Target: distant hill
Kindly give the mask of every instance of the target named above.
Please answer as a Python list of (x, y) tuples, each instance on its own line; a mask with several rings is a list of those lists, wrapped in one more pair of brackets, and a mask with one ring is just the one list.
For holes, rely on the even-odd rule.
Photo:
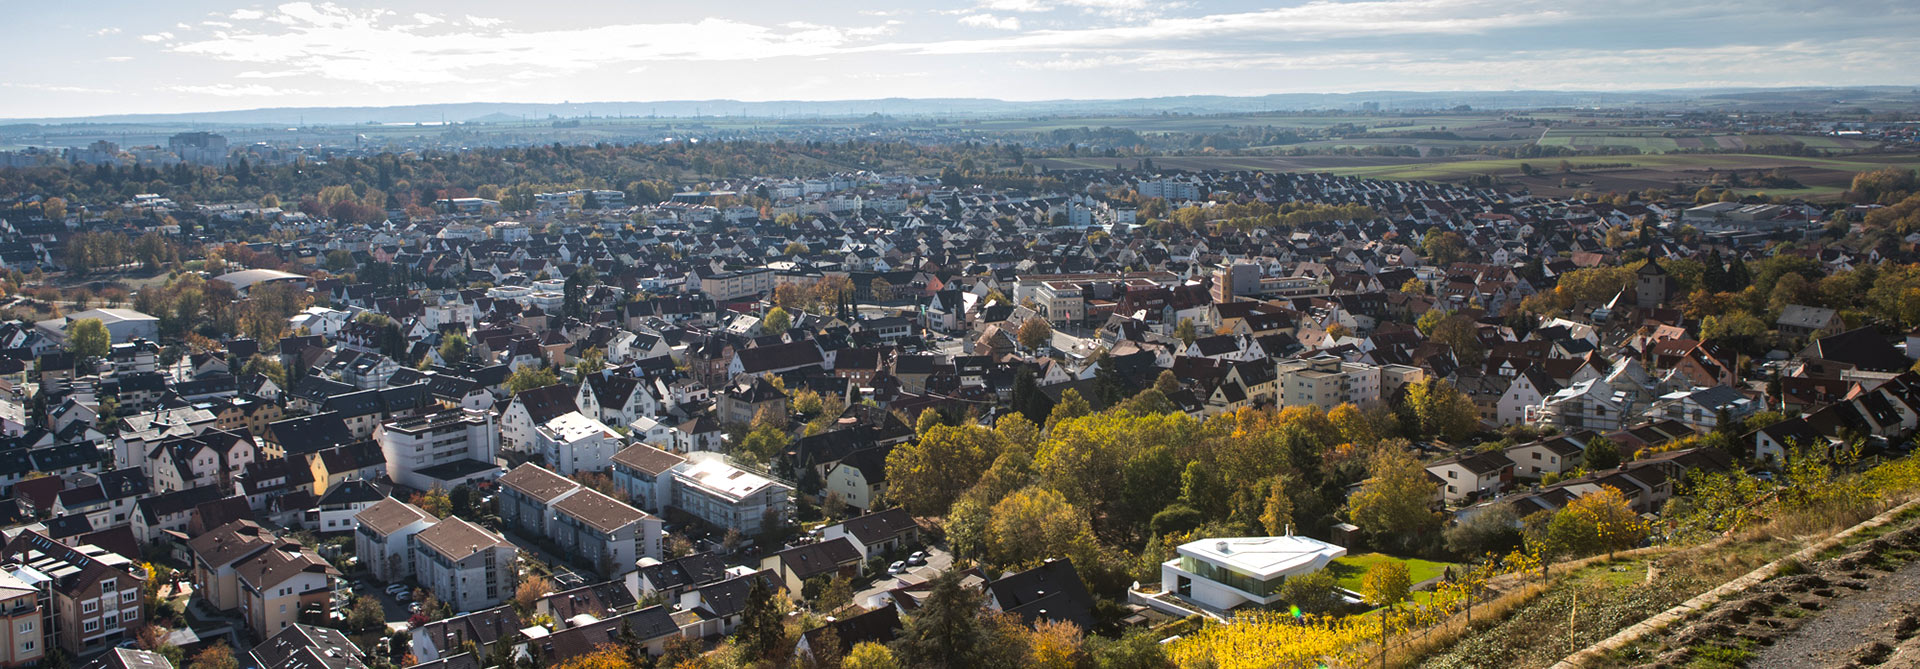
[(879, 114), (903, 118), (950, 118), (1064, 115), (1221, 114), (1277, 111), (1356, 110), (1373, 106), (1385, 110), (1444, 110), (1464, 105), (1477, 109), (1529, 109), (1547, 107), (1654, 107), (1692, 103), (1726, 106), (1757, 103), (1771, 107), (1803, 105), (1812, 108), (1849, 104), (1875, 107), (1920, 105), (1920, 97), (1911, 86), (1845, 88), (1701, 89), (1630, 91), (1379, 91), (1249, 96), (1183, 96), (1119, 99), (1075, 99), (1016, 101), (981, 98), (898, 98), (831, 101), (739, 101), (735, 100), (623, 101), (570, 103), (469, 103), (371, 107), (299, 107), (163, 114), (130, 114), (64, 118), (0, 119), (7, 124), (55, 125), (82, 124), (193, 123), (250, 126), (389, 124), (454, 122), (499, 123), (590, 117), (647, 117), (848, 118)]

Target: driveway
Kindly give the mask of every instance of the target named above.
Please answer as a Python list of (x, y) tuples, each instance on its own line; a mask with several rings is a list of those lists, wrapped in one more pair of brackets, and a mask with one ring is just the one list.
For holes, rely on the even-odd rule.
[(854, 593), (853, 602), (862, 606), (868, 606), (868, 600), (873, 597), (890, 591), (896, 588), (926, 582), (950, 568), (954, 560), (953, 555), (946, 549), (935, 547), (925, 549), (928, 554), (928, 564), (912, 568), (900, 575), (888, 575), (882, 574), (867, 588)]

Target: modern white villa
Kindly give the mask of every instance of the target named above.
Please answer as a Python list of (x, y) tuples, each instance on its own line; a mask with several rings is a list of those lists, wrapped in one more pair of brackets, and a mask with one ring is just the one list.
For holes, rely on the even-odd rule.
[(1177, 548), (1178, 557), (1162, 564), (1162, 587), (1167, 591), (1207, 606), (1225, 610), (1251, 603), (1267, 605), (1279, 602), (1281, 585), (1288, 577), (1308, 574), (1326, 567), (1332, 560), (1346, 555), (1346, 548), (1307, 537), (1285, 536), (1206, 539), (1186, 543)]

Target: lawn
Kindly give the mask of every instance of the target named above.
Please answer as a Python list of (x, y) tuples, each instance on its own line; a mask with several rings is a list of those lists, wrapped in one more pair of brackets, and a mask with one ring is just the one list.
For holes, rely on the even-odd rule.
[(1363, 591), (1362, 579), (1366, 571), (1375, 565), (1389, 561), (1399, 561), (1406, 564), (1411, 582), (1415, 584), (1443, 576), (1449, 567), (1462, 567), (1457, 564), (1416, 559), (1398, 558), (1380, 553), (1366, 553), (1337, 558), (1327, 568), (1336, 579), (1336, 585), (1357, 592)]

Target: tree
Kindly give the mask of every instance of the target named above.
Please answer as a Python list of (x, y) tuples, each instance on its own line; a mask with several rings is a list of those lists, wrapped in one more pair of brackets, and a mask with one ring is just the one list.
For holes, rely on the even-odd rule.
[(903, 665), (886, 646), (872, 642), (862, 642), (852, 647), (842, 659), (840, 665), (841, 669), (903, 669)]
[(1173, 335), (1185, 345), (1191, 345), (1197, 338), (1197, 326), (1191, 318), (1182, 318), (1175, 327)]
[(1281, 584), (1280, 595), (1284, 601), (1306, 613), (1317, 614), (1329, 613), (1339, 607), (1341, 600), (1335, 593), (1336, 582), (1329, 570), (1321, 569), (1307, 574), (1288, 578)]
[(931, 406), (922, 411), (915, 423), (915, 434), (919, 436), (923, 436), (934, 427), (942, 425), (941, 417), (939, 411)]
[(1416, 277), (1407, 279), (1399, 288), (1400, 292), (1411, 294), (1425, 294), (1428, 289), (1425, 282)]
[(1453, 351), (1457, 359), (1464, 365), (1472, 367), (1480, 365), (1485, 358), (1485, 349), (1481, 344), (1479, 338), (1479, 329), (1476, 323), (1462, 314), (1454, 314), (1443, 319), (1433, 327), (1430, 335), (1433, 340), (1447, 344)]
[(1053, 331), (1049, 323), (1043, 318), (1035, 316), (1027, 319), (1018, 327), (1016, 339), (1021, 346), (1030, 351), (1035, 351), (1050, 342)]
[(1034, 563), (1049, 557), (1075, 554), (1092, 543), (1091, 531), (1087, 519), (1058, 493), (1039, 486), (1031, 486), (1006, 497), (992, 507), (986, 527), (986, 561), (994, 565), (1009, 566)]
[(1054, 407), (1049, 416), (1046, 424), (1049, 430), (1059, 423), (1093, 413), (1090, 404), (1080, 394), (1076, 389), (1069, 388), (1062, 392), (1060, 400)]
[(1556, 552), (1572, 555), (1583, 555), (1604, 552), (1608, 554), (1635, 546), (1648, 537), (1649, 527), (1631, 508), (1620, 491), (1610, 486), (1603, 486), (1597, 491), (1577, 498), (1552, 516), (1546, 531), (1548, 540)]
[(1438, 526), (1441, 519), (1429, 506), (1434, 490), (1423, 465), (1408, 453), (1397, 448), (1377, 453), (1369, 463), (1369, 477), (1349, 499), (1349, 517), (1353, 523), (1378, 540), (1395, 542), (1402, 546), (1412, 545), (1415, 539)]
[(1082, 629), (1070, 622), (1059, 622), (1041, 619), (1035, 621), (1027, 640), (1027, 657), (1024, 666), (1045, 669), (1074, 669), (1087, 659), (1084, 651)]
[(68, 340), (67, 349), (80, 359), (97, 359), (106, 357), (110, 352), (111, 336), (101, 320), (90, 318), (73, 320), (67, 324), (66, 331)]
[(466, 336), (459, 333), (449, 333), (444, 335), (437, 350), (441, 358), (450, 364), (459, 362), (465, 359), (471, 351), (471, 346)]
[(1180, 391), (1182, 386), (1177, 376), (1170, 370), (1162, 370), (1156, 378), (1152, 389), (1158, 391), (1164, 396), (1170, 396)]
[(1408, 598), (1412, 584), (1406, 562), (1396, 559), (1387, 559), (1376, 563), (1366, 571), (1362, 579), (1362, 592), (1367, 602), (1376, 606), (1389, 607), (1397, 606)]
[(1503, 554), (1519, 546), (1521, 541), (1521, 536), (1518, 528), (1519, 518), (1510, 505), (1497, 504), (1465, 519), (1446, 529), (1443, 534), (1444, 544), (1448, 551), (1463, 558), (1470, 558), (1491, 553)]
[(1412, 413), (1413, 430), (1419, 437), (1435, 436), (1449, 440), (1463, 439), (1479, 425), (1479, 411), (1472, 401), (1447, 381), (1439, 379), (1429, 379), (1407, 385), (1404, 407)]
[(409, 501), (409, 503), (438, 518), (445, 518), (452, 513), (452, 503), (451, 498), (445, 490), (436, 485), (430, 490), (414, 494)]
[(1594, 436), (1585, 446), (1583, 452), (1583, 459), (1585, 467), (1590, 471), (1599, 471), (1613, 469), (1619, 466), (1622, 460), (1622, 455), (1618, 446), (1611, 440), (1603, 436)]
[(541, 599), (554, 592), (554, 587), (552, 581), (543, 576), (536, 574), (528, 574), (516, 588), (513, 600), (514, 605), (525, 615), (529, 615), (534, 611), (536, 603)]
[(614, 643), (604, 643), (599, 645), (591, 652), (569, 658), (557, 665), (556, 669), (633, 669), (634, 665), (631, 657), (626, 648)]
[(1450, 265), (1465, 258), (1467, 248), (1464, 238), (1456, 232), (1445, 231), (1437, 234), (1430, 234), (1422, 241), (1422, 250), (1432, 264), (1443, 267)]
[(216, 642), (193, 656), (186, 669), (239, 669), (239, 664), (233, 653), (232, 648), (223, 640)]
[(960, 426), (937, 426), (930, 429), (916, 441), (896, 446), (886, 458), (889, 501), (899, 504), (915, 515), (934, 516), (944, 515), (955, 500), (978, 480), (999, 455), (1001, 446), (995, 433), (981, 426), (969, 424)]
[(559, 383), (557, 375), (549, 368), (526, 365), (514, 371), (507, 379), (506, 386), (512, 394), (517, 394), (528, 390), (545, 387)]
[(42, 215), (50, 221), (59, 222), (65, 219), (67, 212), (67, 203), (63, 198), (57, 197), (50, 197), (41, 202), (41, 207)]
[(247, 360), (241, 370), (241, 377), (250, 377), (256, 374), (262, 375), (271, 380), (278, 386), (282, 388), (288, 388), (288, 379), (283, 365), (275, 358), (268, 357), (264, 355), (257, 354)]
[(754, 578), (751, 583), (740, 623), (735, 632), (735, 638), (743, 647), (750, 658), (770, 658), (779, 649), (785, 633), (781, 613), (775, 601), (775, 595), (764, 579)]
[(1093, 665), (1099, 669), (1169, 669), (1174, 666), (1169, 660), (1158, 636), (1146, 630), (1134, 629), (1117, 640), (1099, 636), (1090, 637), (1087, 641), (1087, 647), (1093, 658)]
[(597, 373), (606, 368), (605, 359), (606, 355), (604, 349), (597, 347), (593, 347), (584, 352), (580, 358), (572, 365), (577, 378), (583, 378), (589, 375)]
[(935, 577), (918, 613), (909, 619), (895, 641), (894, 649), (902, 663), (908, 666), (957, 668), (980, 666), (990, 635), (980, 616), (984, 596), (978, 591), (961, 586), (961, 570), (950, 570)]
[(1292, 528), (1293, 503), (1286, 493), (1284, 482), (1278, 477), (1274, 477), (1260, 517), (1261, 522), (1270, 536), (1281, 536)]
[(887, 302), (895, 299), (896, 290), (890, 282), (883, 278), (876, 278), (871, 281), (869, 288), (869, 293), (872, 299), (877, 302)]
[(852, 604), (853, 592), (850, 579), (843, 574), (834, 576), (820, 593), (815, 604), (817, 610), (828, 613), (832, 613)]
[(775, 334), (784, 332), (791, 327), (791, 317), (785, 309), (776, 306), (767, 311), (761, 323), (762, 331), (769, 334)]
[(382, 627), (385, 619), (384, 610), (378, 600), (368, 595), (358, 595), (354, 599), (348, 612), (346, 622), (349, 628), (356, 632), (363, 632)]

